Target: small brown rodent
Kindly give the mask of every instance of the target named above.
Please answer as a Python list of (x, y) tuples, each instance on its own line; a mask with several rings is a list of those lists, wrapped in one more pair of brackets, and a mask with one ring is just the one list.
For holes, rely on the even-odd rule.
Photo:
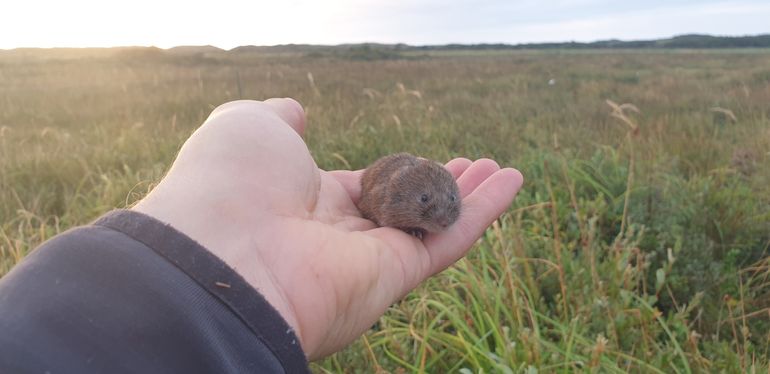
[(361, 179), (362, 192), (358, 207), (364, 218), (371, 220), (380, 226), (387, 226), (401, 229), (420, 238), (427, 232), (438, 232), (445, 229), (458, 219), (461, 207), (461, 201), (457, 184), (451, 174), (441, 165), (436, 162), (416, 157), (407, 153), (399, 153), (380, 158), (366, 169)]

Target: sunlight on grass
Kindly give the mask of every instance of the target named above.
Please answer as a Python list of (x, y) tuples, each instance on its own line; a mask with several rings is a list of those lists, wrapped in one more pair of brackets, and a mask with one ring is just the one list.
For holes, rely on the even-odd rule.
[(404, 151), (439, 160), (488, 157), (522, 170), (527, 182), (512, 207), (484, 235), (466, 259), (427, 282), (391, 308), (364, 337), (345, 350), (312, 366), (315, 372), (457, 372), (462, 373), (609, 372), (614, 373), (767, 372), (770, 335), (770, 168), (764, 167), (770, 157), (770, 53), (638, 53), (436, 52), (404, 56), (356, 55), (224, 53), (178, 53), (142, 49), (80, 58), (0, 55), (0, 274), (5, 274), (33, 248), (59, 232), (90, 221), (112, 208), (131, 206), (160, 179), (182, 143), (215, 106), (232, 99), (292, 96), (302, 102), (308, 114), (307, 143), (320, 168), (360, 169), (384, 154)]

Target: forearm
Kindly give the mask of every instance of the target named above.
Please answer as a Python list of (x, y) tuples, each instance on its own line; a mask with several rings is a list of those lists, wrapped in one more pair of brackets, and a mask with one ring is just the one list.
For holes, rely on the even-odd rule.
[(307, 372), (307, 364), (297, 339), (287, 324), (267, 302), (235, 272), (195, 242), (168, 226), (136, 212), (116, 211), (107, 215), (92, 225), (72, 230), (56, 237), (37, 249), (0, 281), (0, 367), (1, 372), (282, 372)]

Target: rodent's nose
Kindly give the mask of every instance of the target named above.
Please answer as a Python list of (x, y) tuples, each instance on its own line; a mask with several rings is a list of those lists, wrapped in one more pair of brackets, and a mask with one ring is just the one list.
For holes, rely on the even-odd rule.
[(436, 222), (443, 228), (447, 228), (450, 224), (451, 223), (449, 218), (447, 217), (442, 217)]

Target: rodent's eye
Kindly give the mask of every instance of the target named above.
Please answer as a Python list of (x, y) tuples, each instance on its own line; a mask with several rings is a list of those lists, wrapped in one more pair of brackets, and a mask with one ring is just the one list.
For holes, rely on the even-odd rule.
[(449, 199), (451, 202), (455, 202), (457, 198), (455, 194), (451, 194), (449, 197)]
[(429, 198), (430, 197), (426, 194), (422, 194), (420, 198), (420, 201), (424, 203), (428, 202)]

